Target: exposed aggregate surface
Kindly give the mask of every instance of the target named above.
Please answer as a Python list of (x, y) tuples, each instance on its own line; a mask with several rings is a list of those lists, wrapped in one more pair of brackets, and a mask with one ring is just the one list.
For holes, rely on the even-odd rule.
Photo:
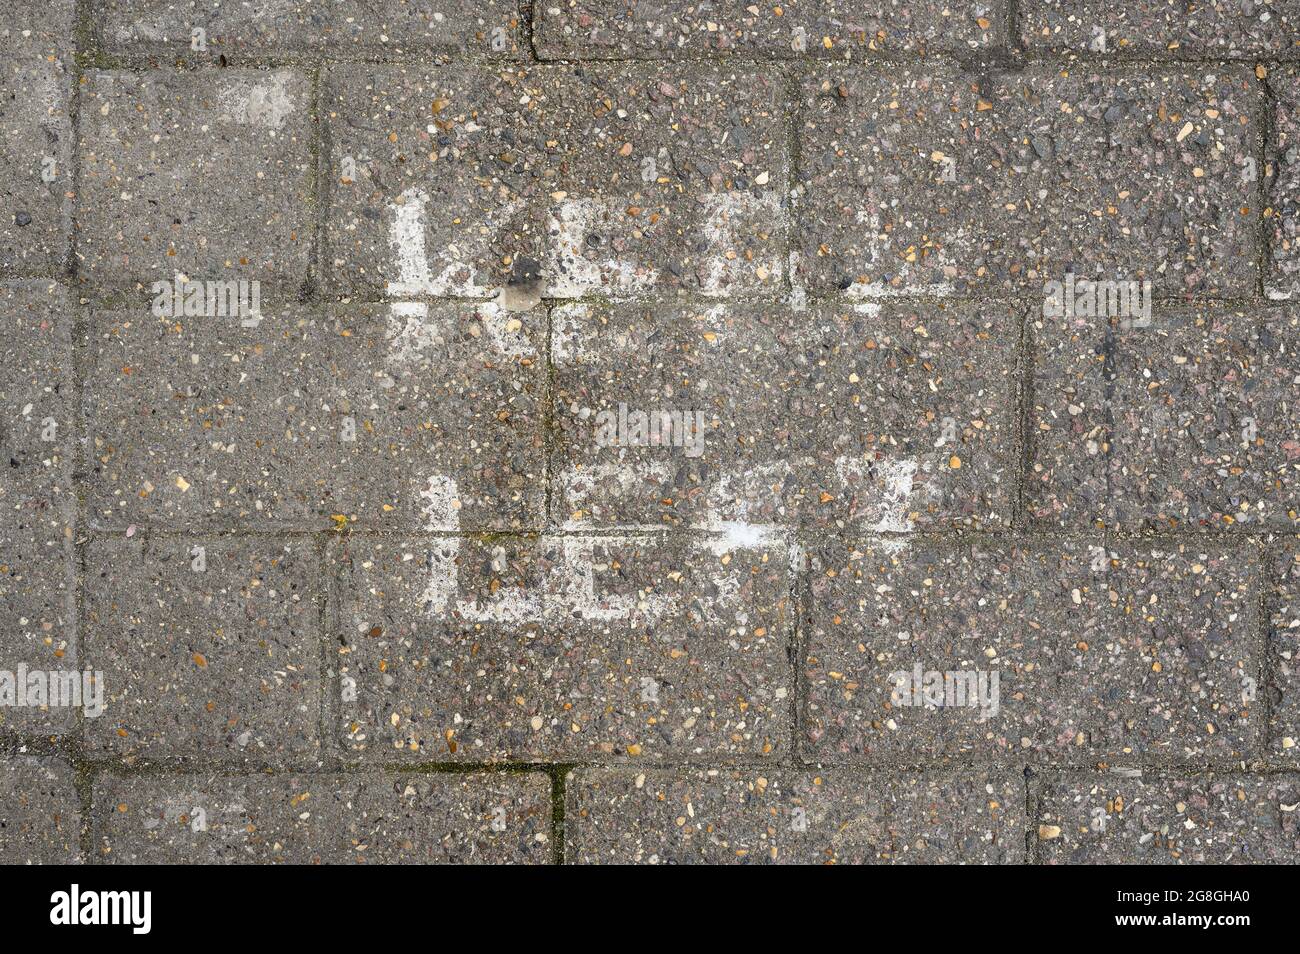
[[(1169, 4), (1159, 0), (668, 2), (661, 0), (283, 0), (0, 0), (0, 672), (94, 672), (104, 706), (0, 705), (0, 863), (1294, 863), (1300, 859), (1300, 474), (1300, 131), (1300, 1)], [(1148, 282), (1148, 316), (1044, 309), (1047, 283), (1080, 280)], [(257, 283), (258, 308), (209, 308), (216, 282)], [(680, 412), (675, 435), (636, 438), (636, 412)], [(940, 698), (898, 693), (910, 673), (938, 675)], [(196, 308), (153, 286), (200, 286)]]

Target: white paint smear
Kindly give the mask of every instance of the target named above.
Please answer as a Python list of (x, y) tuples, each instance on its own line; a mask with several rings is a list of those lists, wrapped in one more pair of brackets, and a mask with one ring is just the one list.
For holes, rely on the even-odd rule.
[(846, 295), (851, 299), (894, 298), (923, 296), (938, 297), (947, 297), (953, 295), (953, 286), (948, 282), (896, 286), (880, 282), (865, 283), (856, 281), (846, 291)]
[(787, 461), (752, 466), (738, 473), (725, 473), (719, 478), (716, 489), (709, 496), (717, 502), (709, 509), (707, 518), (700, 528), (718, 535), (706, 544), (719, 556), (736, 550), (771, 548), (786, 550), (791, 571), (798, 572), (802, 569), (803, 552), (792, 530), (779, 524), (752, 520), (759, 513), (784, 514), (784, 505), (779, 489), (793, 472)]
[[(740, 474), (723, 474), (711, 496), (717, 497), (717, 504), (709, 508), (704, 518), (690, 526), (703, 534), (698, 544), (719, 556), (745, 549), (785, 549), (789, 554), (792, 568), (801, 568), (803, 554), (789, 529), (777, 524), (748, 519), (765, 494), (775, 504), (765, 512), (780, 512), (780, 500), (772, 491), (791, 470), (784, 461), (752, 468)], [(639, 483), (670, 480), (671, 474), (667, 464), (643, 462), (635, 466), (617, 461), (580, 468), (570, 467), (558, 479), (560, 498), (570, 514), (581, 512), (581, 517), (568, 519), (563, 526), (567, 532), (589, 529), (596, 525), (588, 500), (598, 487), (614, 481), (619, 495), (626, 495)], [(620, 533), (652, 533), (664, 529), (654, 524), (602, 524), (600, 529)]]
[[(467, 621), (509, 625), (577, 618), (593, 622), (624, 622), (637, 625), (653, 625), (674, 607), (672, 599), (646, 589), (634, 594), (603, 594), (597, 592), (595, 548), (638, 545), (658, 539), (654, 533), (592, 537), (542, 535), (541, 548), (560, 554), (541, 586), (531, 590), (517, 586), (502, 587), (487, 601), (458, 599), (460, 539), (442, 539), (431, 546), (426, 558), (427, 577), (421, 596), (427, 616), (440, 617), (452, 609)], [(793, 560), (803, 558), (785, 528), (736, 520), (722, 520), (712, 516), (694, 528), (710, 535), (698, 543), (720, 556), (735, 550), (790, 547)], [(432, 476), (422, 494), (425, 529), (431, 532), (458, 532), (460, 525), (456, 482), (445, 476)], [(583, 481), (613, 478), (628, 487), (643, 476), (626, 465), (606, 465), (596, 474), (573, 471), (566, 475), (566, 486), (592, 489)], [(741, 580), (725, 576), (717, 581), (720, 604), (702, 609), (711, 620), (723, 605), (733, 604)], [(493, 552), (493, 566), (504, 570), (505, 551), (499, 546)], [(746, 620), (733, 614), (730, 618), (743, 626)]]
[[(639, 542), (641, 538), (621, 536), (592, 538), (542, 536), (543, 549), (557, 547), (562, 557), (538, 591), (515, 586), (501, 587), (489, 602), (454, 600), (456, 614), (469, 621), (508, 624), (549, 621), (577, 616), (590, 621), (623, 621), (653, 624), (671, 607), (667, 598), (659, 594), (621, 595), (597, 595), (595, 585), (594, 547), (598, 541), (603, 546), (616, 546)], [(421, 597), (428, 616), (442, 616), (448, 611), (459, 589), (459, 570), (457, 562), (461, 540), (449, 539), (436, 542), (427, 555), (428, 577)], [(425, 529), (431, 532), (459, 532), (460, 524), (456, 482), (448, 477), (437, 475), (429, 477), (427, 487), (420, 495), (424, 502)], [(504, 568), (505, 551), (499, 546), (493, 552), (493, 566)]]
[[(596, 293), (619, 301), (651, 291), (659, 278), (658, 270), (612, 252), (614, 243), (628, 228), (625, 198), (595, 196), (563, 199), (549, 209), (542, 266), (544, 295), (554, 298), (579, 298)], [(455, 296), (491, 299), (498, 291), (473, 282), (476, 266), (488, 256), (488, 242), (501, 223), (522, 210), (523, 200), (514, 200), (489, 214), (480, 226), (430, 255), (427, 239), (429, 192), (414, 185), (389, 204), (392, 221), (390, 239), (397, 275), (387, 284), (389, 298)], [(766, 270), (766, 283), (779, 284), (784, 268), (782, 256), (774, 251), (766, 260), (750, 261), (740, 254), (728, 259), (727, 254), (747, 244), (748, 234), (774, 227), (782, 215), (777, 195), (771, 193), (756, 197), (747, 191), (710, 194), (704, 198), (702, 229), (707, 247), (701, 272), (701, 293), (714, 296), (728, 295), (736, 286), (747, 287), (764, 282), (756, 277), (760, 267)], [(600, 248), (593, 249), (586, 240), (593, 234), (605, 238)]]

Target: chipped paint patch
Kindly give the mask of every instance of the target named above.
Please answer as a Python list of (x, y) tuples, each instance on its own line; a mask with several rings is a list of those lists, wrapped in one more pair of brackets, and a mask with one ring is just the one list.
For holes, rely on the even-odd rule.
[(295, 110), (295, 104), (288, 87), (292, 75), (287, 70), (270, 74), (266, 80), (249, 81), (233, 80), (228, 87), (219, 93), (219, 102), (223, 118), (241, 125), (250, 125), (272, 130), (281, 130), (285, 121)]
[(735, 254), (735, 250), (749, 245), (748, 238), (766, 229), (770, 236), (780, 219), (781, 211), (778, 196), (772, 192), (756, 197), (752, 193), (736, 191), (710, 194), (704, 197), (703, 235), (708, 247), (699, 291), (704, 295), (721, 296), (729, 294), (737, 287), (776, 285), (782, 281), (784, 264), (774, 241), (771, 254), (765, 259), (750, 261), (743, 255)]
[(591, 316), (591, 308), (583, 303), (566, 303), (558, 306), (551, 311), (551, 353), (553, 361), (558, 364), (569, 364), (579, 362), (587, 355), (584, 346), (585, 336), (583, 332)]
[[(453, 329), (445, 309), (435, 309), (431, 312), (429, 304), (419, 302), (395, 302), (389, 305), (386, 364), (394, 372), (409, 368), (420, 361), (422, 355), (440, 349), (445, 350), (452, 340)], [(525, 332), (524, 319), (509, 312), (492, 302), (484, 302), (475, 307), (486, 340), (497, 353), (512, 359), (530, 358), (536, 356), (536, 349)]]
[(457, 539), (448, 539), (436, 542), (426, 554), (426, 565), (427, 577), (422, 596), (426, 614), (431, 617), (444, 615), (452, 604), (458, 589), (458, 559), (461, 541)]
[(405, 367), (417, 361), (421, 353), (437, 340), (429, 320), (428, 304), (413, 302), (398, 302), (389, 306), (386, 362), (390, 369)]
[[(488, 601), (457, 600), (456, 614), (470, 621), (504, 624), (517, 624), (543, 620), (546, 615), (543, 599), (537, 593), (518, 586), (501, 586)], [(504, 572), (506, 559), (504, 547), (497, 546), (492, 549), (492, 569), (498, 573)]]
[(591, 234), (609, 231), (609, 221), (617, 222), (624, 214), (622, 201), (604, 198), (564, 199), (549, 212), (547, 230), (548, 242), (543, 272), (547, 296), (555, 298), (577, 298), (594, 293), (607, 295), (616, 299), (629, 297), (650, 290), (658, 279), (657, 269), (638, 266), (635, 262), (610, 256), (589, 260), (587, 238)]
[(458, 488), (456, 482), (448, 476), (436, 475), (428, 478), (427, 487), (420, 492), (420, 496), (425, 502), (422, 508), (424, 519), (424, 530), (431, 532), (458, 532), (460, 528), (459, 514), (461, 503), (458, 497)]
[(755, 517), (783, 514), (785, 509), (780, 489), (794, 472), (786, 460), (752, 465), (743, 471), (723, 473), (709, 495), (711, 501), (710, 520), (735, 520), (755, 523)]
[(643, 336), (628, 330), (616, 330), (610, 325), (594, 320), (592, 308), (583, 302), (571, 302), (554, 307), (551, 314), (553, 360), (558, 364), (580, 364), (591, 356), (604, 363), (615, 356), (638, 354), (645, 346)]
[(652, 624), (671, 608), (671, 603), (667, 597), (660, 594), (641, 592), (636, 595), (597, 595), (595, 587), (595, 569), (594, 548), (596, 543), (613, 546), (637, 544), (642, 538), (619, 536), (595, 539), (590, 537), (565, 537), (560, 540), (562, 558), (554, 591), (548, 591), (547, 616), (561, 614), (580, 617), (584, 620), (602, 622), (624, 621), (644, 625)]
[(896, 286), (880, 282), (863, 283), (855, 281), (845, 292), (850, 299), (866, 299), (920, 297), (949, 297), (955, 292), (951, 283), (935, 283), (916, 285), (906, 285)]
[[(611, 481), (615, 481), (619, 495), (629, 493), (638, 481), (666, 481), (672, 478), (667, 464), (658, 462), (640, 464), (639, 468), (623, 462), (597, 463), (586, 467), (570, 467), (558, 476), (559, 499), (570, 516), (563, 525), (563, 530), (570, 531), (591, 528), (594, 508), (588, 508), (588, 502), (598, 487)], [(659, 528), (620, 527), (611, 529), (641, 530)], [(572, 515), (580, 512), (581, 516), (576, 518)]]
[(393, 248), (399, 277), (395, 282), (388, 282), (389, 296), (435, 294), (426, 252), (425, 223), (425, 207), (429, 198), (424, 190), (414, 187), (403, 192), (399, 198), (390, 204), (393, 221), (389, 241)]
[(805, 286), (796, 280), (799, 273), (800, 252), (790, 251), (788, 258), (788, 268), (791, 284), (789, 303), (791, 310), (796, 313), (801, 313), (807, 310), (807, 292)]
[(880, 462), (875, 470), (883, 484), (877, 509), (879, 520), (871, 529), (877, 532), (910, 532), (912, 528), (908, 507), (918, 466), (914, 460), (886, 460)]
[(524, 322), (526, 318), (520, 317), (508, 309), (494, 302), (486, 302), (477, 306), (476, 311), (489, 340), (496, 351), (504, 356), (516, 359), (536, 356), (536, 350), (524, 331)]
[(855, 496), (865, 501), (864, 512), (868, 520), (875, 520), (867, 529), (879, 533), (909, 533), (913, 529), (909, 512), (918, 465), (915, 460), (891, 459), (869, 462), (857, 457), (841, 457), (836, 460), (835, 467), (838, 479), (845, 488), (860, 488)]
[(485, 298), (493, 297), (496, 290), (474, 282), (478, 262), (486, 255), (489, 240), (499, 222), (515, 214), (523, 205), (522, 200), (515, 200), (494, 211), (473, 234), (447, 244), (431, 258), (427, 248), (427, 208), (430, 198), (427, 191), (419, 187), (410, 187), (388, 205), (392, 218), (390, 241), (398, 278), (388, 281), (386, 292), (389, 297), (440, 297), (451, 296)]
[[(119, 43), (126, 43), (139, 40), (153, 42), (165, 42), (171, 40), (164, 28), (156, 23), (146, 22), (140, 22), (133, 24), (119, 25), (113, 32), (113, 39)], [(186, 37), (187, 42), (190, 37)]]

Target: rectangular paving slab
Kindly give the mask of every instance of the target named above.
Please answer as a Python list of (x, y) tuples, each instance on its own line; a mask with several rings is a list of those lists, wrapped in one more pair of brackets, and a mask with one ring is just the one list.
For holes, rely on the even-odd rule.
[[(77, 435), (72, 346), (74, 314), (65, 287), (46, 279), (0, 282), (0, 501), (0, 667), (17, 686), (21, 666), (36, 673), (73, 672), (78, 666), (73, 539), (77, 502), (72, 480)], [(76, 716), (73, 707), (35, 704), (21, 705), (16, 697), (0, 704), (0, 730), (58, 733), (74, 727)]]
[(91, 325), (92, 366), (87, 383), (86, 409), (93, 459), (88, 479), (90, 520), (97, 527), (125, 529), (133, 524), (181, 529), (253, 527), (299, 529), (352, 526), (413, 531), (535, 528), (541, 525), (545, 484), (540, 402), (544, 379), (545, 312), (508, 313), (491, 304), (432, 304), (273, 308), (251, 327), (235, 317), (158, 317), (144, 309), (95, 313)]
[(885, 2), (844, 2), (840, 0), (796, 0), (790, 3), (758, 5), (742, 0), (731, 0), (695, 5), (628, 3), (623, 0), (542, 0), (534, 9), (538, 53), (544, 59), (604, 59), (682, 57), (728, 54), (776, 58), (870, 56), (886, 53), (978, 50), (1001, 42), (1005, 8), (1001, 0), (952, 5), (930, 0), (902, 5)]
[(1300, 32), (1300, 11), (1292, 0), (1234, 3), (1169, 4), (1163, 0), (1024, 0), (1019, 5), (1021, 39), (1030, 50), (1182, 58), (1263, 58), (1292, 52)]
[(332, 571), (337, 575), (330, 635), (340, 673), (339, 715), (345, 749), (372, 760), (502, 761), (728, 755), (779, 756), (788, 752), (793, 673), (788, 658), (793, 616), (788, 547), (781, 544), (736, 544), (723, 538), (685, 541), (647, 536), (402, 540), (350, 537), (333, 548)]
[(1253, 697), (1262, 666), (1254, 646), (1260, 568), (1251, 548), (1187, 542), (1166, 547), (1078, 543), (954, 544), (919, 540), (827, 549), (814, 565), (805, 671), (808, 689), (804, 742), (810, 757), (877, 764), (930, 764), (935, 758), (963, 756), (1002, 760), (1038, 755), (1060, 763), (1091, 764), (1103, 758), (1122, 764), (1148, 760), (1195, 764), (1211, 758), (1243, 759), (1257, 752), (1262, 714)]
[(1024, 860), (1026, 826), (1024, 780), (1016, 773), (954, 772), (886, 777), (840, 770), (748, 769), (699, 770), (581, 769), (567, 776), (566, 851), (569, 863), (640, 864), (1020, 864)]
[(85, 586), (86, 660), (104, 674), (106, 712), (86, 721), (86, 742), (95, 754), (129, 759), (181, 757), (260, 761), (311, 757), (318, 753), (320, 714), (320, 568), (316, 545), (312, 541), (206, 537), (142, 539), (138, 536), (93, 539), (87, 552)]
[(0, 192), (6, 200), (0, 214), (0, 268), (34, 274), (59, 274), (70, 256), (72, 189), (72, 27), (75, 10), (75, 0), (53, 0), (37, 5), (7, 4), (0, 15), (0, 107)]
[(1149, 278), (1161, 294), (1245, 295), (1254, 289), (1258, 213), (1252, 171), (1260, 90), (1245, 66), (1211, 71), (1137, 68), (1108, 71), (1030, 66), (1020, 73), (969, 72), (938, 66), (845, 67), (819, 70), (804, 81), (798, 130), (796, 282), (822, 294), (842, 289), (852, 295), (1014, 292), (1033, 296), (1069, 271), (1086, 278)]
[(1031, 467), (1027, 507), (1043, 523), (1135, 529), (1294, 529), (1300, 507), (1295, 488), (1299, 468), (1300, 370), (1293, 344), (1300, 322), (1296, 308), (1235, 308), (1207, 306), (1194, 309), (1155, 309), (1146, 328), (1140, 319), (1109, 319), (1105, 317), (1036, 317), (1033, 322), (1034, 384), (1029, 434)]
[(71, 864), (80, 862), (81, 803), (71, 767), (59, 760), (26, 756), (0, 757), (0, 862), (5, 865), (52, 864)]
[(230, 2), (212, 4), (188, 0), (95, 0), (96, 27), (106, 47), (114, 52), (195, 53), (232, 56), (244, 53), (273, 54), (286, 50), (308, 54), (325, 48), (333, 52), (396, 56), (407, 50), (433, 51), (438, 53), (514, 57), (522, 53), (521, 18), (518, 6), (510, 0), (462, 0), (434, 3), (399, 0), (331, 0), (327, 3), (299, 0), (269, 4)]
[(775, 305), (684, 305), (662, 302), (644, 305), (567, 304), (551, 315), (556, 441), (552, 470), (551, 520), (570, 529), (617, 526), (757, 527), (768, 524), (904, 532), (915, 527), (1004, 525), (1009, 523), (1015, 464), (1011, 446), (1019, 308), (969, 304), (864, 303), (816, 307), (800, 314)]
[(444, 296), (490, 297), (509, 285), (508, 301), (531, 302), (540, 294), (566, 298), (595, 294), (626, 298), (657, 289), (685, 289), (713, 296), (779, 290), (787, 255), (783, 206), (786, 189), (786, 129), (782, 80), (778, 74), (742, 66), (641, 64), (504, 70), (471, 66), (419, 69), (364, 65), (331, 66), (325, 79), (330, 201), (327, 229), (331, 289), (402, 300)]
[(12, 0), (0, 5), (0, 862), (122, 863), (903, 863), (1282, 862), (1300, 859), (1297, 780), (1300, 403), (1297, 207), (1300, 0), (688, 0)]
[(1300, 822), (1294, 809), (1300, 800), (1300, 788), (1292, 776), (1130, 776), (1112, 774), (1055, 776), (1042, 782), (1036, 840), (1039, 857), (1048, 864), (1272, 864), (1293, 862), (1300, 847)]
[(1297, 222), (1297, 214), (1300, 210), (1300, 75), (1295, 68), (1278, 68), (1270, 72), (1261, 67), (1267, 74), (1266, 82), (1272, 98), (1272, 140), (1266, 143), (1268, 168), (1259, 174), (1267, 174), (1267, 199), (1265, 229), (1268, 243), (1269, 271), (1264, 277), (1266, 296), (1276, 299), (1288, 299), (1300, 294), (1300, 226)]
[(117, 70), (89, 70), (81, 87), (81, 192), (78, 241), (79, 267), (85, 277), (100, 284), (172, 281), (178, 273), (194, 281), (238, 280), (263, 282), (283, 296), (295, 296), (305, 281), (312, 253), (314, 160), (312, 156), (311, 83), (307, 74), (290, 70), (227, 69), (186, 72), (155, 70), (139, 74)]
[(1293, 546), (1282, 546), (1270, 553), (1265, 609), (1268, 638), (1268, 649), (1274, 696), (1270, 714), (1271, 720), (1268, 743), (1268, 755), (1290, 766), (1300, 762), (1300, 550)]
[(530, 864), (551, 862), (551, 781), (541, 773), (395, 774), (368, 773), (360, 775), (199, 775), (158, 774), (99, 777), (94, 792), (94, 849), (98, 862), (114, 864)]

